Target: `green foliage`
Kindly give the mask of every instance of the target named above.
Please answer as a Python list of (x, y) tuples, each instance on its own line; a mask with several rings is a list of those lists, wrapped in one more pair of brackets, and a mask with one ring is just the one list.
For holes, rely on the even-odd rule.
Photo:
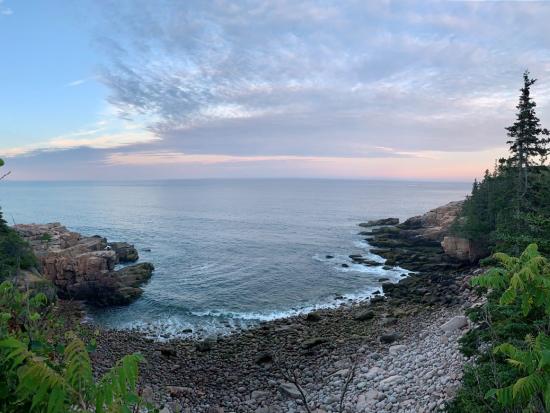
[(37, 265), (37, 261), (28, 243), (21, 238), (17, 232), (7, 226), (3, 220), (1, 210), (0, 211), (0, 280), (17, 274), (20, 269), (28, 269)]
[(462, 387), (458, 390), (456, 397), (447, 405), (446, 413), (503, 413), (502, 405), (494, 398), (485, 398), (486, 393), (496, 386), (498, 382), (508, 385), (514, 382), (517, 378), (516, 372), (504, 364), (481, 363), (476, 365), (466, 365), (464, 369), (463, 383)]
[(483, 306), (470, 309), (467, 314), (477, 327), (466, 334), (460, 340), (462, 352), (468, 356), (477, 358), (475, 364), (468, 368), (462, 388), (455, 399), (448, 407), (448, 412), (524, 412), (550, 412), (550, 326), (550, 262), (540, 254), (536, 244), (530, 244), (518, 258), (502, 253), (495, 253), (492, 258), (499, 266), (490, 269), (482, 275), (472, 278), (471, 284), (488, 292), (487, 301)]
[(9, 282), (0, 283), (0, 412), (38, 412), (59, 413), (67, 411), (105, 413), (109, 412), (154, 411), (152, 407), (144, 404), (139, 396), (137, 388), (139, 364), (144, 360), (139, 354), (127, 355), (98, 380), (94, 379), (88, 349), (84, 342), (73, 333), (68, 333), (62, 340), (48, 330), (47, 303), (44, 294), (38, 294), (30, 298), (27, 293), (22, 293)]
[(510, 305), (519, 300), (523, 315), (527, 316), (532, 309), (543, 308), (546, 315), (550, 316), (550, 264), (547, 259), (540, 254), (536, 244), (530, 244), (518, 259), (503, 253), (497, 253), (492, 257), (499, 262), (501, 266), (490, 269), (486, 273), (471, 280), (472, 285), (500, 290), (504, 290), (500, 298), (500, 305)]
[(541, 332), (535, 339), (528, 335), (525, 340), (527, 349), (522, 350), (508, 343), (504, 343), (498, 346), (494, 350), (495, 354), (501, 353), (508, 357), (506, 361), (523, 375), (512, 384), (502, 388), (489, 390), (486, 396), (489, 397), (495, 396), (502, 406), (522, 405), (528, 411), (550, 411), (550, 337)]
[(474, 182), (471, 195), (466, 199), (460, 218), (456, 223), (454, 230), (457, 234), (472, 240), (493, 250), (517, 254), (529, 244), (537, 243), (542, 252), (550, 253), (550, 170), (545, 164), (548, 153), (548, 131), (540, 126), (540, 122), (535, 112), (535, 104), (530, 94), (530, 88), (537, 81), (526, 72), (524, 76), (524, 83), (517, 108), (516, 122), (505, 130), (508, 131), (510, 155), (507, 159), (501, 159), (495, 167), (493, 173), (486, 172), (482, 182)]

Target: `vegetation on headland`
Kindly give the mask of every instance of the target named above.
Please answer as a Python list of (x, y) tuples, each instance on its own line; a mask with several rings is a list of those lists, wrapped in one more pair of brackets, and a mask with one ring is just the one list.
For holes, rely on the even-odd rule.
[(482, 182), (474, 182), (472, 193), (466, 200), (461, 218), (457, 222), (455, 230), (459, 234), (496, 252), (482, 263), (495, 266), (472, 280), (471, 284), (487, 295), (485, 304), (468, 310), (468, 315), (476, 326), (461, 339), (463, 354), (472, 357), (472, 363), (466, 366), (463, 384), (456, 397), (448, 407), (448, 412), (550, 412), (550, 262), (542, 255), (550, 253), (550, 168), (544, 164), (548, 155), (549, 131), (542, 128), (535, 112), (535, 103), (530, 95), (530, 87), (536, 82), (525, 71), (516, 120), (513, 125), (507, 128), (510, 148), (510, 158), (498, 160), (493, 173), (486, 172)]
[(483, 179), (479, 182), (474, 182), (471, 195), (466, 199), (461, 218), (457, 221), (455, 231), (459, 234), (494, 251), (508, 252), (517, 255), (529, 244), (536, 242), (543, 253), (550, 253), (550, 169), (545, 163), (549, 154), (549, 131), (541, 126), (535, 110), (536, 104), (531, 95), (530, 90), (537, 80), (529, 77), (529, 72), (524, 72), (524, 83), (517, 107), (516, 121), (510, 126), (506, 128), (510, 153), (508, 158), (499, 159), (492, 173), (487, 170)]
[[(80, 336), (72, 332), (63, 332), (59, 317), (54, 315), (54, 307), (42, 292), (22, 291), (10, 281), (0, 283), (0, 411), (4, 413), (33, 412), (63, 413), (69, 411), (74, 412), (117, 413), (155, 411), (153, 407), (143, 401), (137, 389), (138, 369), (143, 359), (139, 354), (126, 355), (108, 372), (100, 378), (94, 378), (89, 352), (94, 350), (93, 341), (86, 345)], [(4, 220), (0, 210), (0, 280), (17, 277), (21, 269), (28, 269), (36, 266), (37, 262), (29, 246)], [(0, 159), (0, 167), (5, 164)]]

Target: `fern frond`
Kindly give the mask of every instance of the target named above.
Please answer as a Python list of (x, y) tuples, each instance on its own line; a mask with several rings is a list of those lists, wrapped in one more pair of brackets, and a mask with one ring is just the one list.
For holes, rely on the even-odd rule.
[(68, 384), (78, 393), (85, 393), (90, 388), (93, 381), (91, 362), (84, 343), (79, 339), (74, 336), (72, 340), (65, 349), (65, 363), (66, 365), (65, 374)]

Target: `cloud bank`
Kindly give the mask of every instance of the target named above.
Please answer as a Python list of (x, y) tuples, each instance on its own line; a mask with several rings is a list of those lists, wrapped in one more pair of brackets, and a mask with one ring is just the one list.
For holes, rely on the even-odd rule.
[[(142, 123), (146, 119), (144, 130), (125, 137), (118, 135), (48, 141), (48, 149), (91, 148), (100, 168), (148, 167), (154, 176), (207, 175), (227, 172), (213, 167), (218, 164), (246, 165), (235, 176), (263, 175), (267, 172), (303, 174), (364, 176), (359, 169), (394, 176), (397, 170), (402, 178), (431, 164), (433, 176), (472, 177), (474, 168), (480, 172), (501, 154), (505, 139), (504, 127), (512, 122), (522, 73), (527, 67), (541, 80), (534, 90), (543, 124), (550, 124), (550, 51), (547, 40), (550, 36), (550, 2), (393, 1), (316, 1), (304, 0), (252, 1), (98, 0), (93, 2), (95, 45), (105, 56), (96, 79), (107, 87), (110, 104), (121, 118)], [(71, 82), (76, 87), (87, 79)]]

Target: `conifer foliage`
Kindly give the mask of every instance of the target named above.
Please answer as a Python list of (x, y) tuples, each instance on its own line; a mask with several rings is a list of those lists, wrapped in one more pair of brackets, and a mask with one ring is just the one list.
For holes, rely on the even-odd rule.
[(506, 128), (507, 132), (510, 157), (498, 160), (493, 172), (486, 171), (482, 182), (475, 182), (471, 194), (466, 200), (461, 217), (455, 228), (457, 234), (478, 242), (496, 251), (518, 254), (530, 243), (537, 243), (543, 252), (550, 252), (550, 169), (545, 163), (549, 153), (549, 131), (542, 127), (535, 111), (536, 105), (531, 94), (531, 88), (536, 82), (526, 70), (523, 76), (523, 85), (521, 89), (515, 122)]

